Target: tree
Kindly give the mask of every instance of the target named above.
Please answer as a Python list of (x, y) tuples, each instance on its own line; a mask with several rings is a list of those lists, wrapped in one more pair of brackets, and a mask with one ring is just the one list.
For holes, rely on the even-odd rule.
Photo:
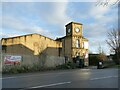
[(98, 52), (99, 54), (103, 53), (103, 50), (100, 43), (99, 42)]
[(99, 53), (97, 57), (98, 61), (106, 61), (107, 59), (107, 57), (102, 48), (100, 44), (99, 43), (98, 51)]
[(99, 61), (106, 61), (107, 60), (107, 56), (103, 53), (100, 53), (97, 57)]
[(103, 6), (114, 5), (118, 4), (120, 0), (98, 0), (96, 4), (97, 6), (100, 5), (98, 6), (102, 5)]
[(111, 47), (111, 49), (115, 54), (114, 59), (117, 65), (118, 63), (119, 65), (120, 57), (120, 30), (118, 29), (119, 30), (113, 29), (112, 31), (108, 32), (108, 36), (107, 34), (108, 39), (106, 40), (107, 44)]

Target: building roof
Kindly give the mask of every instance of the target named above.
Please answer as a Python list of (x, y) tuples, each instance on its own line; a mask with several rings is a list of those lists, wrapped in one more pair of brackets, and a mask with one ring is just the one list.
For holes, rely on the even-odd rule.
[(75, 22), (71, 22), (66, 25), (64, 26), (66, 26), (73, 23), (75, 24), (84, 25), (81, 23)]
[(33, 34), (29, 34), (18, 36), (11, 37), (5, 38), (1, 38), (4, 39), (9, 39), (21, 37), (26, 36), (35, 35), (39, 35), (44, 37), (55, 41), (54, 39), (50, 38), (40, 34), (34, 33)]
[[(60, 41), (68, 36), (64, 36), (60, 38), (55, 39), (55, 40), (45, 36), (40, 34), (34, 33), (33, 34), (29, 34), (18, 36), (11, 37), (5, 38), (3, 38), (0, 40), (5, 39), (9, 39), (21, 37), (26, 36), (35, 35), (39, 35), (49, 39), (55, 41)], [(88, 41), (88, 39), (82, 36), (82, 38), (86, 41)]]
[(56, 41), (60, 41), (66, 37), (65, 35), (64, 37), (58, 38), (57, 37)]
[(88, 39), (82, 36), (83, 39), (87, 41), (88, 41)]

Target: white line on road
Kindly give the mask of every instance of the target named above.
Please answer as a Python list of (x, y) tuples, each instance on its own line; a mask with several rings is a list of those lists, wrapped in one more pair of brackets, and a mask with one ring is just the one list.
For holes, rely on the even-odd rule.
[(6, 77), (4, 78), (0, 78), (1, 79), (11, 79), (16, 77)]
[(45, 85), (37, 86), (28, 88), (28, 89), (39, 88), (41, 88), (46, 87), (59, 85), (68, 84), (72, 82), (60, 82), (62, 83), (57, 83)]
[(18, 78), (16, 77), (3, 77), (5, 78), (0, 78), (1, 79), (7, 79)]
[(115, 78), (119, 76), (106, 76), (108, 77), (103, 77), (95, 78), (89, 79), (92, 80), (96, 80), (108, 78)]

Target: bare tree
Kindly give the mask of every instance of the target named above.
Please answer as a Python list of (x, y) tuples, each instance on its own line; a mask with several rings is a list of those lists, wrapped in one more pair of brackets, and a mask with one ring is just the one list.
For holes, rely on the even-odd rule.
[(100, 43), (99, 42), (98, 53), (99, 53), (97, 57), (98, 60), (100, 61), (104, 61), (108, 60), (106, 55), (103, 50)]
[(103, 50), (100, 43), (99, 42), (98, 52), (100, 55), (103, 51)]
[(120, 0), (98, 0), (96, 3), (97, 6), (103, 5), (102, 6), (114, 5), (118, 4)]
[(107, 43), (115, 53), (117, 61), (116, 60), (117, 64), (119, 64), (120, 56), (120, 30), (118, 29), (119, 30), (113, 29), (112, 31), (108, 32), (108, 36), (107, 34), (108, 38), (106, 41)]

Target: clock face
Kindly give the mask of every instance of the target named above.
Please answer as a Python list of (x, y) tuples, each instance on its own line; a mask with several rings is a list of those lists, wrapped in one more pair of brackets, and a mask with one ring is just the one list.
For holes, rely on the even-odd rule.
[(75, 31), (78, 32), (81, 30), (79, 28), (75, 28)]
[(71, 31), (71, 29), (68, 29), (68, 33), (72, 32)]

